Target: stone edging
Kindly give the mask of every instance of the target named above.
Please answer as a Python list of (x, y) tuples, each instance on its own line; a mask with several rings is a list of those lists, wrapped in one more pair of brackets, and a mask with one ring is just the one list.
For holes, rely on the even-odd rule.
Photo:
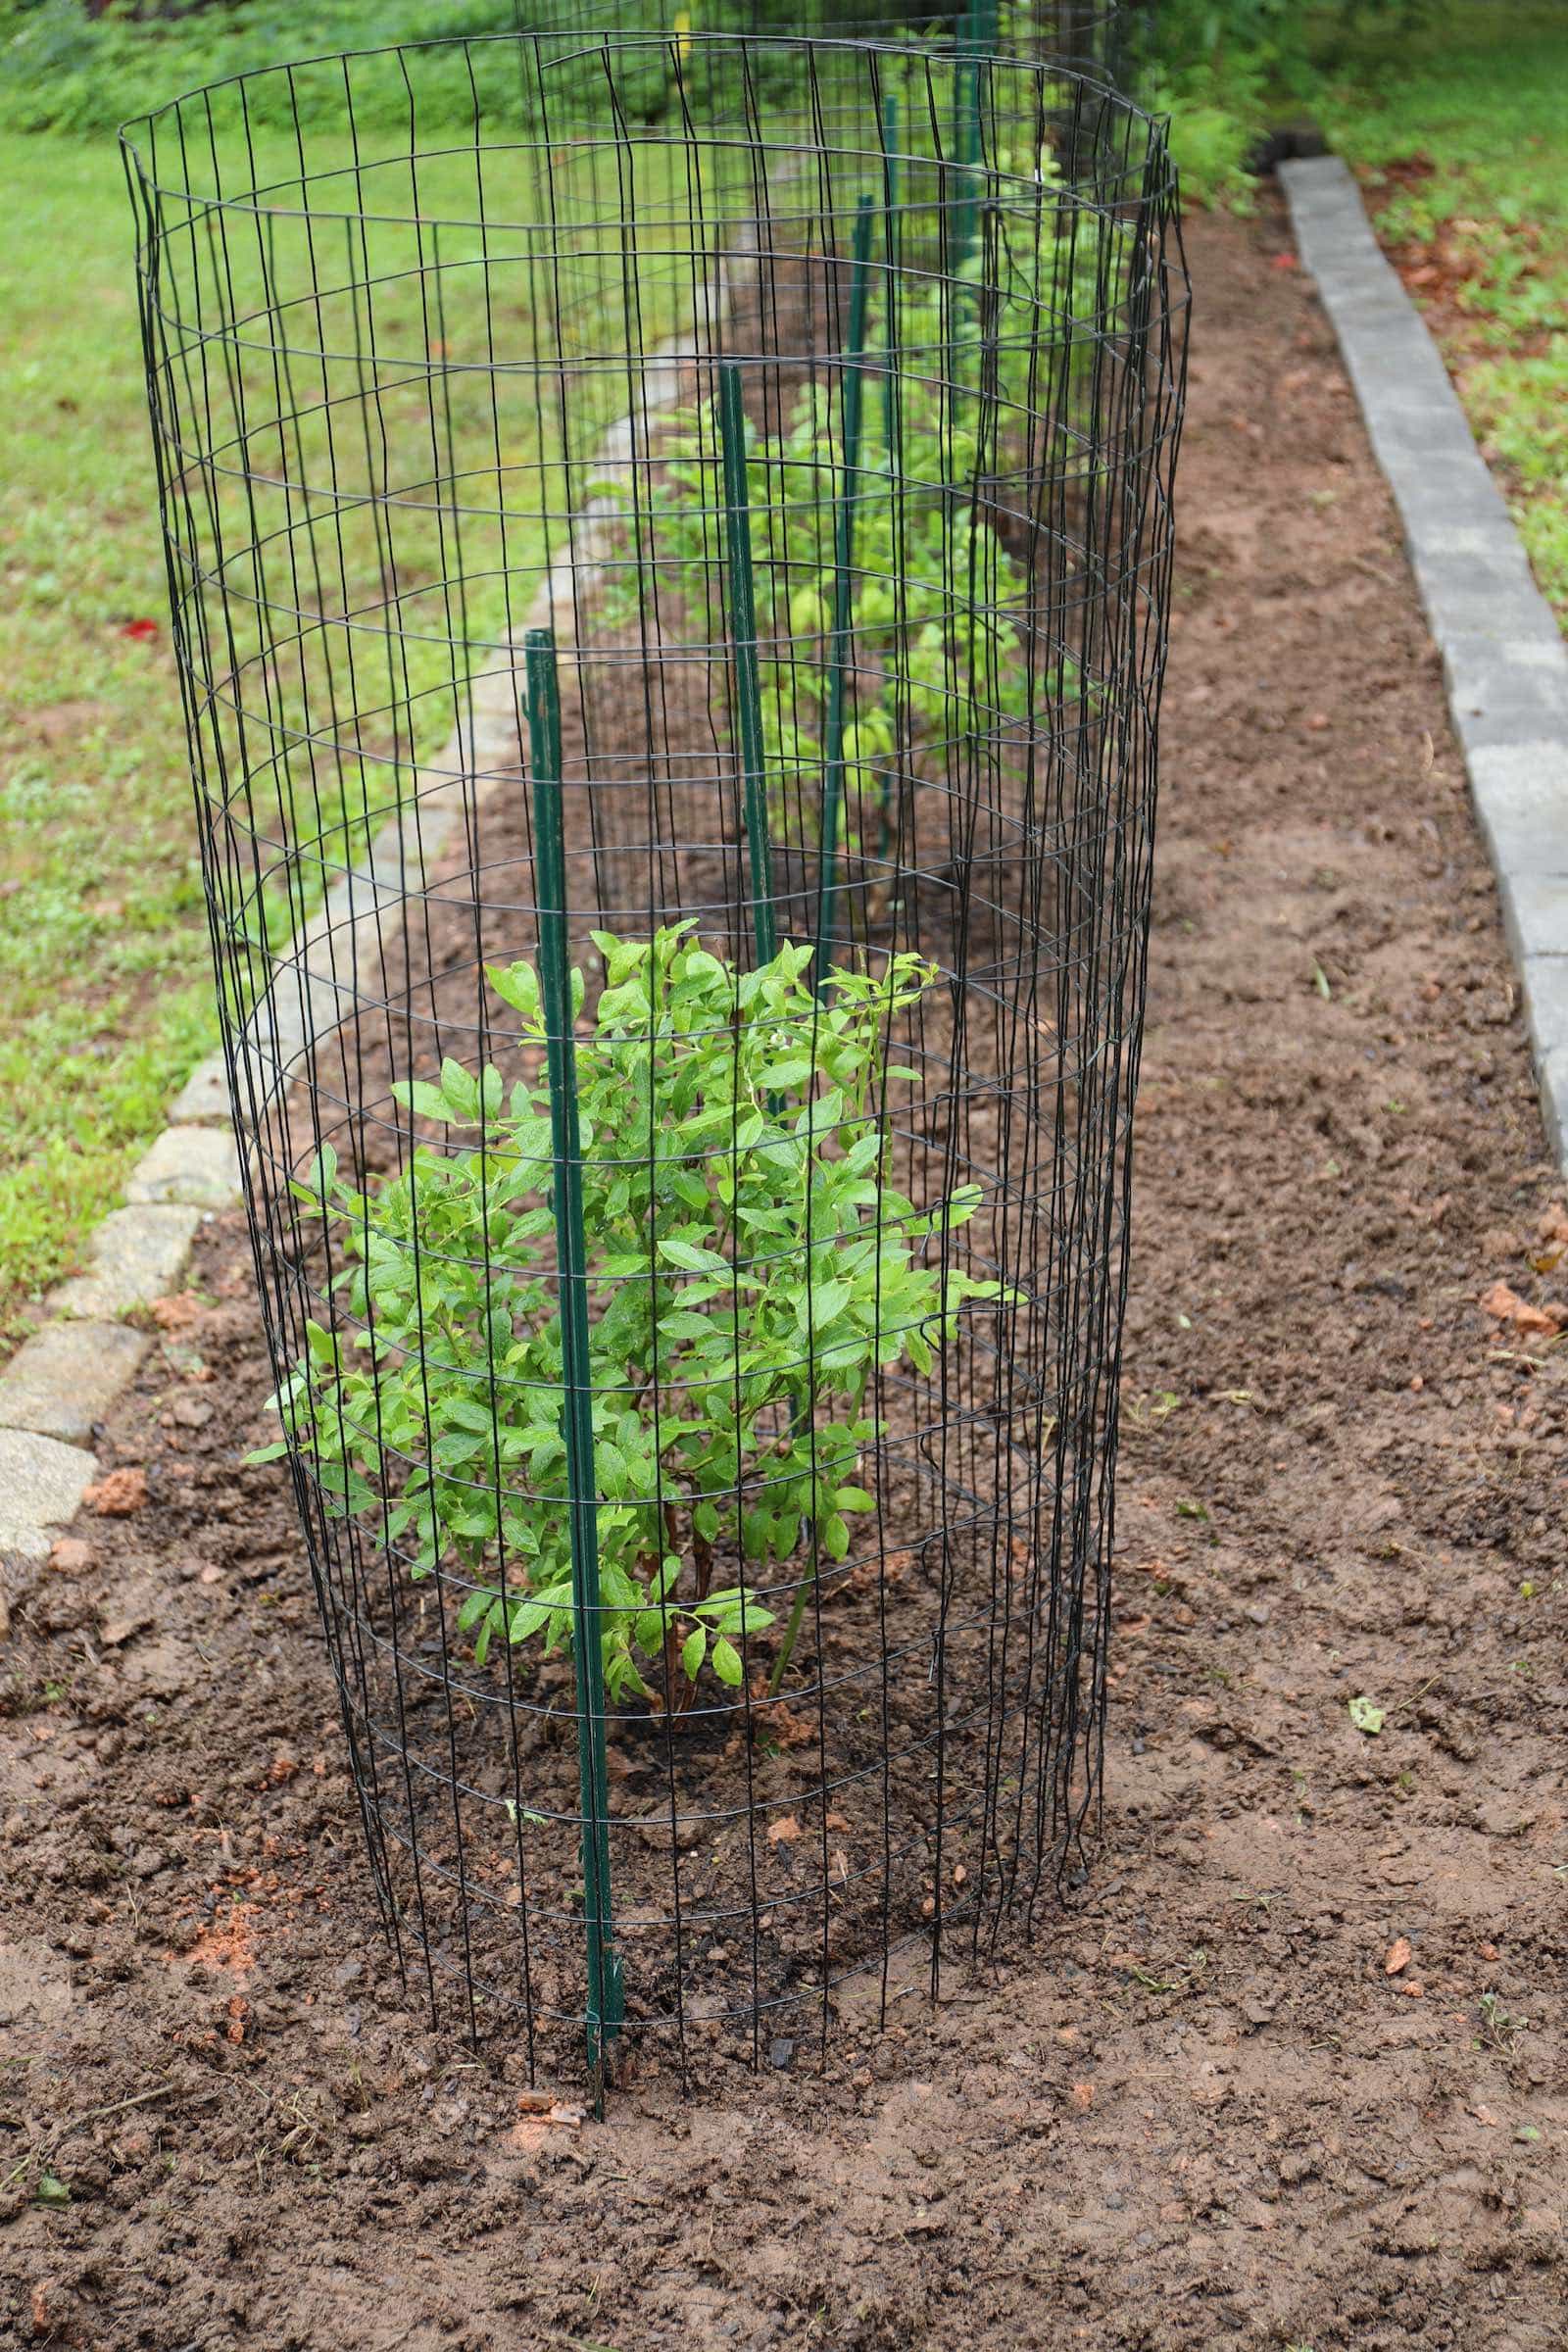
[[(148, 1307), (181, 1283), (202, 1219), (239, 1203), (242, 1180), (222, 1050), (199, 1064), (171, 1106), (170, 1120), (129, 1178), (124, 1206), (110, 1213), (91, 1236), (89, 1268), (49, 1294), (48, 1320), (0, 1373), (0, 1559), (44, 1560), (99, 1473), (88, 1440), (143, 1362), (152, 1338), (118, 1318)], [(374, 836), (363, 865), (344, 873), (289, 947), (274, 957), (272, 983), (233, 1043), (241, 1098), (252, 1109), (293, 1082), (321, 1040), (351, 1010), (357, 988), (377, 988), (391, 930), (401, 927), (404, 907), (452, 842), (467, 808), (477, 807), (519, 762), (517, 684), (514, 663), (507, 660), (470, 680), (468, 712), (394, 816)], [(755, 229), (742, 229), (728, 267), (721, 263), (695, 326), (653, 350), (643, 364), (641, 406), (610, 426), (593, 467), (601, 478), (626, 477), (647, 448), (651, 422), (679, 400), (686, 364), (706, 351), (734, 302), (733, 263), (755, 248)], [(543, 625), (557, 630), (566, 659), (575, 637), (576, 598), (597, 578), (618, 504), (610, 496), (595, 499), (573, 522), (570, 551), (548, 573), (514, 637)], [(0, 1589), (0, 1632), (7, 1614)]]
[(1374, 449), (1397, 504), (1412, 568), (1444, 664), (1452, 722), (1463, 751), (1476, 808), (1498, 882), (1507, 936), (1518, 966), (1548, 1140), (1559, 1162), (1568, 1165), (1568, 644), (1539, 587), (1499, 489), (1477, 447), (1453, 385), (1429, 330), (1377, 244), (1355, 182), (1342, 159), (1325, 157), (1283, 164), (1280, 169), (1301, 260), (1314, 279), (1338, 338)]

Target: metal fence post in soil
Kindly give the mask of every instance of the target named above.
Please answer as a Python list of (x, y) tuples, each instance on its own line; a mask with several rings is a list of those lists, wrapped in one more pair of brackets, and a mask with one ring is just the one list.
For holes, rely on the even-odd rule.
[[(383, 1908), (403, 1953), (466, 2032), (515, 2031), (530, 2068), (607, 2071), (615, 2045), (748, 2051), (803, 2012), (826, 2029), (838, 1984), (940, 1968), (1080, 1869), (1100, 1785), (1116, 1384), (1186, 293), (1163, 129), (1099, 83), (977, 47), (690, 35), (453, 40), (258, 74), (175, 105), (127, 135), (141, 222), (141, 307), (173, 615), (228, 1060), (276, 1397)], [(555, 623), (526, 644), (526, 752), (468, 754), (474, 682), (510, 665), (542, 597)], [(418, 849), (431, 810), (457, 808), (440, 856)], [(956, 189), (974, 210), (961, 263), (951, 230)]]
[(837, 863), (844, 782), (845, 692), (852, 648), (856, 509), (859, 486), (859, 457), (869, 264), (873, 212), (871, 195), (860, 195), (855, 224), (848, 322), (840, 368), (841, 483), (835, 503), (832, 612), (824, 740), (824, 787), (819, 866), (820, 872), (815, 937), (814, 979), (819, 995), (825, 987), (837, 931)]
[(740, 371), (731, 362), (719, 368), (719, 419), (723, 453), (727, 583), (737, 721), (744, 788), (744, 818), (748, 846), (754, 933), (759, 966), (772, 963), (777, 948), (766, 801), (766, 779), (758, 653), (745, 418)]
[(532, 775), (539, 920), (539, 976), (548, 1058), (564, 1446), (569, 1512), (573, 1629), (587, 1974), (587, 2048), (602, 2107), (605, 2043), (618, 2034), (625, 2013), (621, 1964), (614, 1947), (609, 1833), (609, 1791), (603, 1694), (597, 1670), (601, 1618), (592, 1373), (589, 1345), (587, 1249), (582, 1197), (582, 1148), (578, 1105), (561, 792), (563, 767), (561, 710), (554, 639), (548, 630), (534, 630), (525, 639), (528, 738)]

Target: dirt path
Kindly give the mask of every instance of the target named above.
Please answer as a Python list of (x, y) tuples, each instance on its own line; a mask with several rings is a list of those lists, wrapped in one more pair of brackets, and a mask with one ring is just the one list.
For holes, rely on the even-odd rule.
[(1562, 2346), (1568, 2172), (1564, 1347), (1480, 1306), (1563, 1298), (1542, 1138), (1492, 892), (1394, 526), (1328, 337), (1273, 216), (1193, 226), (1199, 303), (1129, 1336), (1118, 1644), (1103, 1855), (1080, 1907), (931, 2014), (912, 1991), (883, 2039), (855, 2025), (762, 2080), (719, 2062), (684, 2104), (668, 2075), (645, 2074), (601, 2129), (516, 2125), (515, 2067), (437, 2042), (382, 1957), (290, 1508), (272, 1472), (234, 1470), (264, 1396), (242, 1235), (220, 1227), (103, 1456), (149, 1480), (145, 1505), (75, 1531), (85, 1547), (14, 1603), (0, 1745), (8, 1904), (0, 1959), (0, 2341), (121, 2347), (495, 2352), (532, 2346), (1093, 2347), (1093, 2352), (1409, 2346), (1522, 2352)]

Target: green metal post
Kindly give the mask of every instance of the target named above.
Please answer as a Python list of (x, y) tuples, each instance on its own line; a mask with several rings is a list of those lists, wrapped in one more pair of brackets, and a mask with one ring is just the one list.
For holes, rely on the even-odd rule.
[(613, 1939), (609, 1830), (608, 1774), (603, 1695), (597, 1507), (580, 1140), (567, 935), (567, 910), (562, 801), (562, 728), (556, 651), (551, 631), (538, 628), (524, 637), (539, 923), (539, 979), (546, 1029), (551, 1106), (564, 1393), (563, 1431), (566, 1451), (572, 1571), (575, 1692), (579, 1746), (581, 1838), (588, 1977), (586, 2011), (588, 2056), (602, 2108), (605, 2045), (617, 2034), (624, 2015), (621, 1964)]
[(743, 774), (744, 808), (750, 862), (757, 961), (760, 967), (771, 963), (777, 952), (766, 798), (766, 778), (763, 743), (744, 416), (740, 370), (732, 362), (719, 368), (719, 414), (726, 511), (726, 568), (731, 639)]
[[(897, 307), (901, 243), (899, 231), (899, 107), (897, 95), (889, 91), (884, 97), (882, 129), (884, 164), (884, 255), (887, 272), (885, 299), (883, 407), (889, 520), (896, 532), (901, 511), (902, 445), (900, 361)], [(879, 800), (877, 858), (886, 860), (891, 833), (892, 777), (884, 775)], [(895, 672), (905, 658), (905, 633), (900, 626), (895, 635)]]
[(858, 485), (858, 464), (869, 255), (874, 207), (870, 195), (860, 196), (856, 224), (847, 337), (841, 357), (845, 372), (842, 399), (842, 485), (835, 520), (835, 567), (833, 622), (824, 740), (824, 794), (819, 851), (820, 870), (813, 982), (819, 995), (823, 991), (836, 929), (838, 838), (844, 784), (845, 685), (852, 652), (854, 526)]
[(980, 149), (978, 59), (981, 47), (981, 0), (967, 0), (956, 45), (954, 152), (957, 167), (959, 195), (953, 213), (948, 251), (949, 272), (956, 273), (965, 266), (973, 246), (975, 206), (974, 172)]
[(898, 447), (899, 388), (895, 308), (900, 245), (898, 229), (900, 184), (898, 163), (899, 110), (897, 95), (888, 92), (884, 97), (883, 118), (884, 186), (884, 256), (888, 272), (885, 305), (886, 314), (884, 343), (886, 362), (883, 389), (884, 426), (889, 465), (890, 491), (894, 480), (894, 456)]

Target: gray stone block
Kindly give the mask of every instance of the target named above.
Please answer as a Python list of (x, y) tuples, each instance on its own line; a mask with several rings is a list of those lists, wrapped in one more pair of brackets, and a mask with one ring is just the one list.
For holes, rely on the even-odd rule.
[(1448, 475), (1439, 482), (1429, 477), (1418, 466), (1409, 466), (1399, 491), (1401, 521), (1411, 547), (1426, 552), (1429, 540), (1436, 542), (1432, 552), (1445, 553), (1444, 543), (1450, 530), (1475, 528), (1514, 536), (1514, 525), (1499, 488), (1483, 464), (1479, 468), (1467, 468), (1460, 480)]
[(135, 1170), (125, 1190), (129, 1204), (179, 1203), (219, 1210), (233, 1204), (239, 1200), (239, 1162), (233, 1135), (224, 1129), (185, 1125), (165, 1129)]
[(207, 1122), (230, 1118), (230, 1108), (226, 1070), (221, 1052), (215, 1052), (194, 1069), (170, 1108), (170, 1121), (174, 1124)]
[(25, 1343), (0, 1375), (0, 1427), (51, 1437), (71, 1445), (87, 1440), (133, 1377), (150, 1344), (147, 1338), (123, 1325), (64, 1319), (50, 1324)]
[(70, 1317), (113, 1319), (168, 1294), (179, 1284), (202, 1214), (201, 1208), (183, 1204), (143, 1205), (113, 1211), (91, 1236), (88, 1271), (65, 1283), (50, 1296), (52, 1312)]
[(1466, 632), (1446, 634), (1443, 649), (1454, 724), (1466, 749), (1500, 745), (1527, 746), (1557, 740), (1568, 744), (1568, 657), (1556, 632), (1551, 640), (1489, 638)]
[(1514, 864), (1555, 870), (1562, 858), (1568, 835), (1568, 743), (1544, 739), (1530, 742), (1477, 747), (1467, 756), (1472, 793), (1495, 863), (1500, 868)]
[(1537, 1065), (1544, 1120), (1550, 1151), (1559, 1164), (1568, 1166), (1568, 1044), (1538, 1054)]
[(36, 1561), (46, 1558), (57, 1531), (70, 1523), (78, 1509), (85, 1490), (98, 1476), (98, 1463), (91, 1452), (43, 1436), (0, 1427), (0, 1553)]
[(1568, 1051), (1568, 952), (1530, 955), (1523, 959), (1521, 967), (1533, 1041), (1538, 1059)]
[[(1568, 843), (1558, 846), (1556, 872), (1512, 862), (1499, 877), (1505, 926), (1516, 961), (1522, 970), (1532, 958), (1560, 957), (1568, 951)], [(1542, 1044), (1568, 1043), (1568, 1026), (1558, 1039), (1543, 1037)]]

